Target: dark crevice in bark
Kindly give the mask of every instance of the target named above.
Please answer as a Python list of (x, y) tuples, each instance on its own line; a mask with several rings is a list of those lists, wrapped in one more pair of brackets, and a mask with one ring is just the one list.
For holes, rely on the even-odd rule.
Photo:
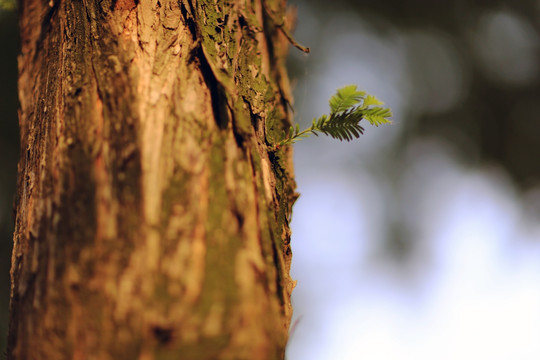
[(264, 123), (262, 117), (257, 114), (253, 111), (253, 108), (250, 102), (243, 98), (244, 102), (247, 106), (248, 107), (251, 121), (251, 123), (255, 131), (255, 132), (259, 131), (260, 125)]
[[(193, 41), (197, 41), (197, 28), (195, 22), (193, 18), (193, 9), (191, 9), (191, 13), (188, 13), (188, 11), (185, 6), (184, 2), (179, 0), (180, 9), (185, 23), (187, 26), (190, 32)], [(191, 3), (190, 2), (190, 7), (192, 7)]]
[(216, 78), (205, 56), (201, 46), (198, 46), (197, 50), (197, 57), (199, 66), (205, 82), (211, 94), (212, 107), (215, 121), (218, 127), (222, 130), (227, 129), (230, 121), (229, 113), (227, 105), (227, 99), (225, 90)]
[(174, 330), (170, 328), (166, 328), (161, 326), (155, 326), (152, 330), (152, 332), (155, 338), (162, 344), (167, 344), (171, 342), (173, 340)]

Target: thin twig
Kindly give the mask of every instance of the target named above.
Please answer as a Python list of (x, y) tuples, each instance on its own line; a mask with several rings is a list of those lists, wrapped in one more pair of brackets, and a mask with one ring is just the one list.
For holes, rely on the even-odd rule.
[(271, 11), (267, 6), (266, 2), (264, 0), (263, 2), (263, 6), (265, 11), (270, 18), (271, 20), (274, 24), (282, 33), (287, 39), (290, 43), (292, 45), (301, 51), (305, 53), (309, 53), (310, 52), (310, 48), (302, 45), (297, 42), (292, 36), (286, 28), (285, 24), (283, 20), (280, 22), (276, 21)]

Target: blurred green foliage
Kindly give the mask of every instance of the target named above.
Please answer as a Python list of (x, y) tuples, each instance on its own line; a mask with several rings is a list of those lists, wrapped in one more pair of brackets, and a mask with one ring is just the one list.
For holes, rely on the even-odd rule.
[(9, 10), (13, 10), (15, 9), (17, 4), (15, 0), (0, 0), (0, 9)]

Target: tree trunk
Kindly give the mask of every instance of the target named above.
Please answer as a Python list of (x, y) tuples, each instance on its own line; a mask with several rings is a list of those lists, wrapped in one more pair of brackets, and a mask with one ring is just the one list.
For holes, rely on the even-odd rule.
[(290, 277), (289, 217), (295, 197), (290, 148), (275, 150), (273, 142), (290, 123), (288, 111), (289, 91), (284, 61), (288, 44), (282, 30), (286, 0), (21, 0), (21, 47), (19, 83), (21, 145), (14, 240), (8, 359), (142, 359), (283, 359), (291, 313), (290, 295), (294, 284)]

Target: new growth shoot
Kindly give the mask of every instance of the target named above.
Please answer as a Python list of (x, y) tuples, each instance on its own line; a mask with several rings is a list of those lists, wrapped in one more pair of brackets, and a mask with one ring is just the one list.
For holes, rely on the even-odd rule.
[(308, 137), (312, 134), (318, 136), (319, 132), (336, 139), (349, 141), (360, 136), (364, 132), (364, 128), (359, 124), (362, 119), (366, 119), (371, 125), (378, 126), (381, 124), (392, 123), (389, 119), (392, 115), (391, 110), (380, 106), (383, 102), (363, 91), (358, 91), (356, 85), (349, 85), (337, 90), (336, 94), (329, 99), (330, 110), (330, 114), (313, 119), (312, 125), (307, 129), (300, 131), (299, 125), (291, 126), (288, 134), (284, 134), (284, 138), (276, 146), (276, 148), (286, 145), (292, 144), (303, 138)]

